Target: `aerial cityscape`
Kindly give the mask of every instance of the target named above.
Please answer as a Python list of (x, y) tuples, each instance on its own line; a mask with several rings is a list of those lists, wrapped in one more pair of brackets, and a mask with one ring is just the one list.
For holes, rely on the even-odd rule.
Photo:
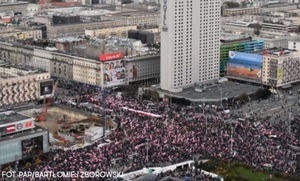
[(0, 181), (170, 181), (300, 181), (300, 2), (296, 0), (0, 0)]

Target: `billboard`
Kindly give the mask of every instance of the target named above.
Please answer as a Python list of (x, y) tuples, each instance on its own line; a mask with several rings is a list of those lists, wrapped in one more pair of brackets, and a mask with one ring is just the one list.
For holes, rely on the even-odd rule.
[(16, 126), (14, 125), (8, 125), (10, 126), (6, 126), (5, 128), (6, 132), (5, 130), (6, 134), (8, 134), (16, 132)]
[(104, 86), (106, 87), (117, 86), (123, 84), (124, 84), (125, 80), (125, 67), (126, 62), (123, 60), (115, 60), (117, 61), (112, 61), (105, 63), (104, 64)]
[(114, 60), (123, 59), (124, 57), (124, 56), (123, 52), (117, 52), (113, 53), (107, 54), (102, 54), (99, 56), (99, 60), (102, 61), (110, 61)]
[(261, 73), (263, 57), (262, 55), (247, 53), (229, 51), (229, 59), (227, 69), (227, 75), (231, 76), (238, 77), (255, 80), (261, 80), (262, 73)]
[(132, 76), (135, 80), (137, 77), (137, 66), (135, 65), (133, 65), (132, 70)]
[(46, 96), (51, 95), (53, 91), (54, 81), (52, 80), (46, 80), (48, 81), (44, 81), (40, 82), (40, 96)]
[(43, 136), (39, 136), (37, 137), (36, 137), (24, 140), (21, 141), (22, 149), (22, 158), (24, 159), (28, 158), (41, 154), (43, 154)]

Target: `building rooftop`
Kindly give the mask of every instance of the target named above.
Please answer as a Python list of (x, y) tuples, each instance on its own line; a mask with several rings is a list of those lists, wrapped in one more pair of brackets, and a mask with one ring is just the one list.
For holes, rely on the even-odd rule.
[(51, 41), (63, 43), (66, 42), (75, 42), (85, 40), (85, 38), (80, 36), (76, 37), (66, 37), (54, 39)]
[(36, 126), (34, 128), (22, 131), (13, 133), (12, 134), (4, 135), (0, 137), (0, 141), (4, 141), (13, 139), (20, 138), (30, 135), (36, 134), (41, 132), (45, 132), (49, 131), (45, 128), (38, 126), (34, 125)]
[(93, 9), (89, 7), (64, 7), (66, 8), (62, 8), (48, 9), (48, 10), (44, 12), (44, 14), (53, 15), (59, 15), (80, 16), (86, 17), (89, 16), (102, 16), (112, 14), (119, 13), (119, 11), (112, 11), (104, 9)]
[(234, 41), (245, 40), (249, 40), (247, 39), (251, 40), (252, 39), (251, 35), (239, 35), (227, 33), (221, 33), (220, 38), (221, 42), (224, 41)]
[(50, 26), (71, 26), (77, 25), (80, 26), (81, 24), (96, 23), (107, 22), (112, 20), (100, 20), (96, 19), (90, 20), (82, 20), (81, 18), (81, 22), (78, 22), (66, 24), (54, 24)]
[(292, 50), (284, 48), (274, 48), (272, 49), (264, 50), (264, 55), (266, 55), (274, 57), (282, 57), (300, 55), (299, 53), (300, 52), (296, 50)]
[(5, 112), (1, 112), (0, 115), (0, 125), (12, 123), (19, 121), (26, 120), (26, 119), (30, 119), (31, 117), (23, 115), (19, 113), (12, 111), (7, 111)]
[(30, 4), (28, 2), (24, 1), (15, 1), (17, 2), (5, 3), (7, 2), (0, 3), (0, 6), (7, 6), (18, 5), (22, 5), (25, 4), (23, 5)]
[(46, 73), (46, 71), (39, 69), (36, 68), (31, 66), (25, 65), (15, 65), (3, 62), (0, 61), (0, 80), (5, 79), (14, 78), (16, 77), (20, 77), (28, 75), (43, 73)]
[[(196, 88), (193, 87), (185, 89), (181, 92), (177, 93), (170, 93), (166, 91), (162, 90), (157, 91), (163, 93), (172, 97), (181, 98), (183, 98), (192, 102), (216, 102), (221, 100), (221, 96), (223, 100), (224, 100), (236, 97), (245, 92), (246, 93), (252, 93), (259, 89), (259, 87), (257, 86), (252, 85), (248, 84), (243, 84), (228, 81), (221, 83), (214, 83), (198, 85)], [(202, 92), (198, 91), (196, 91), (196, 89), (203, 90)]]

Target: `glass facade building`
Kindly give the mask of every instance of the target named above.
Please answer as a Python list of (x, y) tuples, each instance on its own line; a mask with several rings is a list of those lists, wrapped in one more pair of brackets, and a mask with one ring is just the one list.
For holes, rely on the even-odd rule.
[(250, 40), (252, 41), (240, 42), (235, 42), (225, 43), (221, 45), (220, 52), (220, 75), (226, 75), (227, 70), (227, 66), (229, 58), (228, 53), (230, 52), (228, 51), (242, 52), (249, 53), (257, 51), (260, 51), (264, 49), (264, 41), (262, 40)]
[[(32, 129), (35, 131), (30, 131), (25, 133), (15, 134), (9, 137), (5, 138), (0, 138), (0, 165), (13, 162), (20, 160), (22, 160), (24, 156), (24, 149), (22, 152), (22, 142), (25, 140), (29, 140), (33, 138), (40, 137), (42, 136), (42, 144), (41, 142), (39, 143), (42, 148), (42, 152), (44, 153), (49, 152), (49, 137), (48, 139), (49, 134), (48, 131), (41, 128), (37, 128), (39, 129)], [(32, 155), (30, 156), (34, 156), (36, 155)]]

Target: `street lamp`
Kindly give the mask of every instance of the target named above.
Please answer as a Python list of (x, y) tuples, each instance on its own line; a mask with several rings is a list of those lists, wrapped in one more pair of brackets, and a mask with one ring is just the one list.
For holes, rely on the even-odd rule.
[(291, 133), (291, 127), (292, 113), (292, 105), (289, 112), (289, 121), (288, 125), (289, 123), (288, 128), (288, 132)]
[(150, 149), (148, 147), (149, 139), (146, 139), (146, 162), (147, 160), (146, 165), (148, 166), (149, 155), (148, 151)]
[(105, 88), (103, 88), (102, 99), (102, 119), (103, 133), (103, 137), (105, 137), (106, 127), (106, 92)]
[(223, 102), (222, 104), (223, 94), (223, 88), (221, 86), (220, 91), (221, 100), (220, 104), (221, 102), (221, 106), (223, 109)]
[(231, 145), (230, 146), (231, 154), (233, 154), (233, 128), (231, 124)]

